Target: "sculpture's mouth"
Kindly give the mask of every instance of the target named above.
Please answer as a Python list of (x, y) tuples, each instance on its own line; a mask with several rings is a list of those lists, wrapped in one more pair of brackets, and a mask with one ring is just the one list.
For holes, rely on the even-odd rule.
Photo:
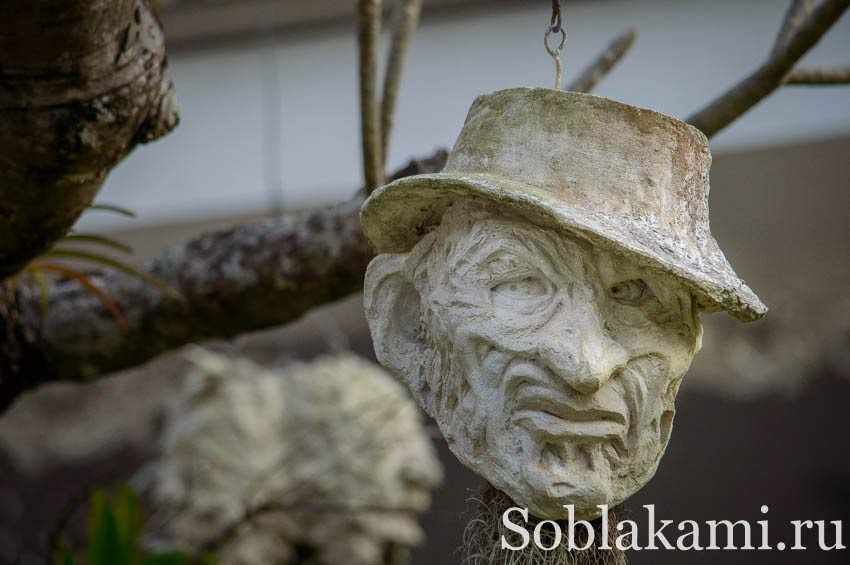
[(513, 414), (514, 421), (551, 438), (565, 438), (591, 442), (622, 438), (625, 434), (627, 423), (627, 417), (620, 412), (592, 405), (577, 405), (564, 398), (564, 394), (545, 386), (524, 383), (516, 392)]

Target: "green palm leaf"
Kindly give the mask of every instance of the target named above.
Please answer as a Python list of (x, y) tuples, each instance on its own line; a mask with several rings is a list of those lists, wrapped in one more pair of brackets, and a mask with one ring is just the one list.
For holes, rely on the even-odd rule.
[(85, 243), (90, 243), (105, 246), (129, 254), (133, 254), (133, 249), (127, 244), (105, 236), (95, 234), (81, 233), (71, 233), (61, 238), (60, 243), (74, 243), (78, 242)]
[(132, 211), (128, 209), (115, 205), (102, 203), (96, 203), (88, 207), (88, 210), (103, 211), (111, 212), (133, 218), (137, 215)]

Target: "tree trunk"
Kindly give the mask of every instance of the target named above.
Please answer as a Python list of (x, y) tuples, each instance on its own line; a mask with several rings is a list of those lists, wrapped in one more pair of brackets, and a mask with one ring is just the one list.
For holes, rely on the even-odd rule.
[(177, 125), (178, 117), (172, 84), (165, 74), (166, 60), (162, 29), (147, 0), (6, 0), (0, 3), (0, 279), (13, 273), (64, 235), (94, 198), (110, 170), (138, 144), (157, 139)]

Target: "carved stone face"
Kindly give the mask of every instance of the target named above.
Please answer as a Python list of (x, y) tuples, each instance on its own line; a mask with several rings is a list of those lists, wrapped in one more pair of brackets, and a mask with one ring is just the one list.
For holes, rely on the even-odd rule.
[(370, 266), (366, 280), (367, 314), (380, 361), (404, 379), (423, 408), (435, 418), (452, 451), (461, 461), (540, 518), (566, 517), (565, 504), (574, 504), (579, 518), (598, 517), (597, 504), (617, 505), (639, 490), (653, 475), (670, 436), (678, 386), (700, 344), (701, 328), (690, 292), (671, 277), (628, 262), (573, 235), (536, 226), (515, 212), (502, 211), (490, 203), (470, 201), (449, 208), (440, 226), (425, 237), (408, 253), (379, 255)]

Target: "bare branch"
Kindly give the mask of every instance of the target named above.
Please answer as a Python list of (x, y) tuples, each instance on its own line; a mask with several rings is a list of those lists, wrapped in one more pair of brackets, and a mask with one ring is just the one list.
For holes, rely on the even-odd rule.
[[(163, 281), (183, 295), (180, 301), (133, 277), (117, 271), (97, 270), (87, 275), (119, 306), (128, 328), (120, 333), (105, 306), (76, 281), (57, 281), (50, 285), (48, 315), (42, 320), (39, 289), (22, 283), (4, 301), (0, 295), (0, 413), (22, 392), (45, 381), (80, 381), (143, 363), (154, 356), (184, 344), (278, 326), (297, 319), (312, 308), (342, 298), (360, 290), (372, 251), (359, 226), (360, 197), (347, 204), (288, 214), (280, 218), (211, 233), (168, 249), (143, 267), (144, 272)], [(392, 178), (440, 170), (445, 162), (447, 153), (443, 149), (427, 159), (413, 161)]]
[(809, 51), (842, 15), (850, 5), (850, 0), (824, 0), (811, 14), (787, 42), (754, 73), (733, 87), (706, 107), (690, 117), (686, 120), (710, 137), (731, 123), (782, 85), (791, 70), (805, 53)]
[(636, 38), (636, 32), (632, 29), (614, 39), (597, 59), (581, 73), (577, 79), (566, 90), (586, 93), (592, 91), (596, 86), (625, 55), (633, 45)]
[(814, 68), (800, 68), (794, 69), (785, 81), (785, 85), (823, 86), (832, 85), (843, 85), (850, 84), (850, 66), (844, 67)]
[(382, 8), (382, 0), (358, 0), (358, 33), (360, 80), (361, 127), (364, 180), (367, 194), (383, 183), (383, 169), (381, 149), (381, 125), (379, 121), (378, 105), (376, 91), (378, 48), (380, 40)]
[(381, 110), (382, 155), (382, 163), (386, 166), (390, 138), (393, 125), (396, 102), (405, 57), (418, 23), (422, 5), (422, 0), (399, 0), (397, 13), (395, 17), (392, 43), (390, 49), (384, 83)]
[(777, 36), (771, 56), (773, 57), (778, 56), (781, 52), (788, 44), (793, 37), (802, 27), (814, 9), (817, 2), (816, 0), (791, 0), (780, 30)]

